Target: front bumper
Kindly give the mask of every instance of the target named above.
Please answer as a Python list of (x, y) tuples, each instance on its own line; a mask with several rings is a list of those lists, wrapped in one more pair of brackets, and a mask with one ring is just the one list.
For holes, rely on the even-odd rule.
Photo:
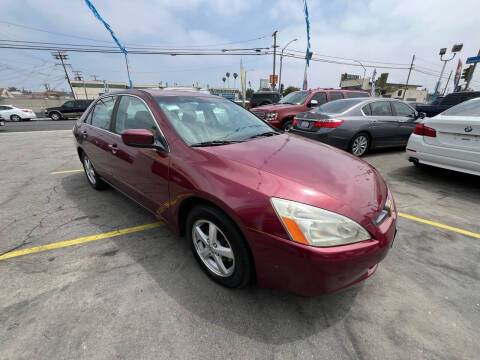
[(304, 245), (252, 229), (245, 229), (246, 235), (254, 257), (258, 283), (262, 286), (270, 289), (283, 290), (306, 296), (317, 296), (338, 291), (370, 277), (375, 271), (379, 262), (385, 257), (393, 242), (396, 232), (396, 210), (377, 229), (374, 237), (370, 240), (348, 245), (325, 248), (318, 248)]

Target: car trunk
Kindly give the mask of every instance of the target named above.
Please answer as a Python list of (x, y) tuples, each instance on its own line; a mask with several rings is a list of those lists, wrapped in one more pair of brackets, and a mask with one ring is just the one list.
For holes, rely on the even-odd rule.
[[(424, 137), (424, 141), (428, 144), (438, 146), (443, 148), (447, 151), (451, 149), (454, 150), (462, 150), (467, 152), (461, 154), (463, 159), (473, 161), (480, 155), (480, 119), (471, 117), (459, 116), (440, 116), (426, 121), (424, 125), (436, 129), (436, 137)], [(471, 152), (477, 153), (473, 155)]]
[(296, 124), (296, 128), (303, 131), (308, 131), (313, 132), (318, 130), (320, 128), (314, 126), (315, 122), (324, 120), (332, 118), (329, 115), (321, 113), (315, 113), (307, 112), (305, 113), (301, 113), (296, 115), (296, 119), (298, 120), (298, 124)]

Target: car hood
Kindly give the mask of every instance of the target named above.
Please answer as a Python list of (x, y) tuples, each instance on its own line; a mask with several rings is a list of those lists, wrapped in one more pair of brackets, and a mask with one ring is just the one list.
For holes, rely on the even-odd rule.
[(315, 141), (291, 134), (283, 134), (230, 145), (204, 148), (202, 150), (228, 161), (232, 161), (253, 168), (258, 179), (251, 179), (251, 184), (268, 184), (262, 191), (271, 197), (279, 197), (301, 202), (336, 212), (349, 217), (362, 224), (370, 223), (384, 206), (388, 191), (385, 183), (374, 167), (363, 161), (343, 151)]
[(303, 105), (282, 104), (272, 104), (268, 105), (265, 105), (253, 108), (251, 111), (254, 112), (276, 112), (284, 110), (288, 110), (297, 108), (301, 108)]

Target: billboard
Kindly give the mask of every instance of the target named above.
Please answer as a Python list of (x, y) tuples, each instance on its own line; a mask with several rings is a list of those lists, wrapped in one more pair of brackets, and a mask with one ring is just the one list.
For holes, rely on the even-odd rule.
[(271, 87), (269, 85), (269, 79), (260, 79), (260, 89), (267, 88)]

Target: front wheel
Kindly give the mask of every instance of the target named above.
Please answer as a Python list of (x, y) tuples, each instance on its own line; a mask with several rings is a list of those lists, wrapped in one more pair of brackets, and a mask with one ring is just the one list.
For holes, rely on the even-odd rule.
[(191, 210), (187, 217), (186, 228), (187, 237), (191, 244), (192, 251), (195, 258), (207, 275), (221, 285), (232, 288), (239, 288), (247, 285), (251, 279), (253, 266), (248, 246), (245, 240), (239, 230), (228, 216), (218, 209), (209, 205), (199, 205)]
[(293, 123), (290, 119), (290, 121), (286, 121), (282, 126), (282, 130), (286, 131), (284, 132), (289, 132), (291, 129), (293, 125)]
[(358, 157), (365, 155), (369, 148), (370, 144), (370, 140), (367, 134), (363, 133), (362, 133), (355, 135), (351, 142), (351, 144), (349, 150), (352, 154)]
[(83, 154), (82, 159), (82, 161), (84, 169), (87, 179), (89, 183), (93, 188), (97, 190), (101, 190), (107, 188), (108, 186), (98, 175), (95, 170), (92, 163), (86, 154)]

